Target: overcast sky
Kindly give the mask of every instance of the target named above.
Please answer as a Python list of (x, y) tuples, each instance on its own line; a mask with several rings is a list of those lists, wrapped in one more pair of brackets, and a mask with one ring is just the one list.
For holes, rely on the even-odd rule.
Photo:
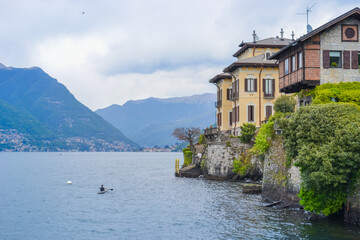
[(268, 0), (257, 1), (239, 0), (130, 0), (0, 0), (0, 62), (7, 66), (20, 67), (38, 66), (67, 87), (78, 100), (93, 110), (106, 107), (112, 104), (122, 104), (129, 100), (143, 99), (150, 97), (167, 97), (186, 96), (208, 92), (215, 92), (215, 87), (207, 81), (237, 59), (232, 57), (242, 40), (251, 42), (253, 29), (262, 38), (279, 36), (280, 28), (284, 29), (286, 37), (291, 38), (290, 33), (294, 30), (296, 39), (306, 33), (306, 15), (296, 14), (305, 11), (317, 1), (310, 14), (310, 24), (315, 28), (355, 7), (360, 7), (359, 0), (306, 0), (302, 1)]

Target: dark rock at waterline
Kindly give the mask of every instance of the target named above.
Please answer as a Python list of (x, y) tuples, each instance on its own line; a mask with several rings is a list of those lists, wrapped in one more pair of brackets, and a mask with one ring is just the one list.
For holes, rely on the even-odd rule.
[(260, 194), (262, 191), (262, 185), (260, 184), (245, 184), (243, 187), (243, 194)]
[(195, 165), (191, 165), (180, 169), (179, 172), (179, 177), (194, 178), (198, 178), (201, 174), (202, 176), (202, 171), (199, 166)]

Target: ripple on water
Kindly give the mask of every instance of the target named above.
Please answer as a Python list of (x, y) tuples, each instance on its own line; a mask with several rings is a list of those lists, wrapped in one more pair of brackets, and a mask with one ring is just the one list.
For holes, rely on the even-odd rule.
[[(175, 153), (63, 153), (61, 156), (55, 153), (0, 153), (0, 169), (6, 169), (0, 176), (1, 198), (0, 213), (0, 239), (114, 239), (297, 239), (356, 239), (360, 234), (359, 228), (326, 219), (315, 222), (308, 222), (300, 211), (278, 210), (264, 207), (260, 195), (242, 195), (242, 183), (210, 181), (203, 178), (195, 179), (174, 178), (174, 159), (181, 158), (181, 154)], [(96, 194), (101, 184), (114, 190), (102, 195)], [(70, 179), (74, 185), (65, 184)]]

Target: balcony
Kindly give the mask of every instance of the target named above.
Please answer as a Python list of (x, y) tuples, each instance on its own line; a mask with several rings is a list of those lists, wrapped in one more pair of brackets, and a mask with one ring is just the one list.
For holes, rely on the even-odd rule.
[(221, 101), (216, 101), (215, 103), (215, 107), (221, 107), (222, 105), (222, 101), (220, 100)]
[(239, 98), (239, 92), (233, 92), (232, 95), (232, 100)]

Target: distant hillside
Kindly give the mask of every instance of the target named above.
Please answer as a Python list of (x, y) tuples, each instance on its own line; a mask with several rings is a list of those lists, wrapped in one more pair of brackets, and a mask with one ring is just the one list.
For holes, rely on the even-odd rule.
[(22, 133), (28, 134), (32, 138), (42, 138), (52, 140), (55, 138), (67, 139), (71, 138), (99, 140), (109, 142), (121, 142), (135, 148), (137, 145), (122, 134), (123, 133), (109, 123), (75, 99), (75, 98), (66, 88), (66, 87), (37, 67), (29, 68), (7, 68), (1, 65), (0, 70), (0, 112), (2, 112), (0, 120), (0, 129), (7, 129), (13, 128)]
[(34, 139), (54, 139), (55, 137), (54, 133), (50, 130), (43, 124), (36, 119), (36, 118), (29, 114), (21, 111), (15, 108), (6, 102), (0, 99), (0, 129), (16, 129), (19, 133), (28, 134)]
[(157, 145), (162, 146), (175, 143), (177, 140), (171, 136), (172, 131), (177, 127), (187, 127), (191, 126), (196, 127), (205, 128), (215, 123), (215, 108), (216, 94), (208, 94), (196, 95), (189, 97), (170, 98), (166, 99), (150, 98), (143, 100), (129, 101), (122, 105), (112, 105), (106, 108), (95, 111), (106, 120), (122, 131), (125, 135), (142, 145), (149, 146)]

